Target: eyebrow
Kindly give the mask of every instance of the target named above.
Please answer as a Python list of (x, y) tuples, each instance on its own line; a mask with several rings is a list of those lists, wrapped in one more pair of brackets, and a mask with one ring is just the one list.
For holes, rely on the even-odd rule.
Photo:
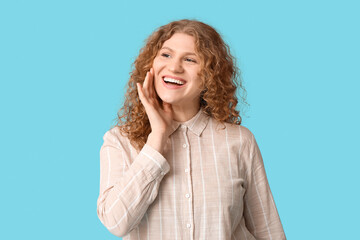
[[(185, 55), (193, 55), (197, 56), (198, 55), (192, 52), (184, 52)], [(168, 47), (163, 47), (159, 50), (163, 49), (167, 49), (171, 51), (172, 52), (174, 52), (174, 50)]]

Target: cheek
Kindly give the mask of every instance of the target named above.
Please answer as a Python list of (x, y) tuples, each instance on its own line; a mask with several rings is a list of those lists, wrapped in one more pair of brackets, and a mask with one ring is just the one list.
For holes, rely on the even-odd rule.
[(195, 84), (198, 89), (200, 89), (201, 92), (203, 88), (203, 83), (201, 77), (199, 75), (195, 74), (194, 81), (196, 84)]
[(163, 68), (164, 68), (164, 65), (159, 59), (155, 58), (153, 62), (152, 69), (153, 67), (154, 73), (154, 84), (156, 90), (162, 83), (162, 80), (160, 76)]
[(156, 76), (154, 78), (154, 87), (157, 94), (159, 94), (159, 91), (161, 91), (162, 83), (162, 79), (160, 77)]
[(152, 67), (154, 68), (155, 72), (155, 74), (157, 70), (161, 69), (163, 64), (159, 58), (157, 57), (156, 57), (153, 62)]
[(155, 77), (154, 80), (154, 87), (156, 91), (160, 88), (159, 87), (160, 83), (161, 83), (157, 77)]

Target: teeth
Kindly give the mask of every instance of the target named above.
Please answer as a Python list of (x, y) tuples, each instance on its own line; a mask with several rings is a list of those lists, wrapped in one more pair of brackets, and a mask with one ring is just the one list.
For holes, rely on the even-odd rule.
[(177, 84), (182, 85), (185, 83), (179, 80), (165, 77), (164, 80), (166, 82), (176, 83)]

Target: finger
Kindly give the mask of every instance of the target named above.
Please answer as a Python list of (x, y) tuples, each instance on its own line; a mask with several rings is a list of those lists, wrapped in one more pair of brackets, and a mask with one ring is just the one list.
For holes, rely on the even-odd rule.
[(140, 83), (137, 83), (137, 88), (139, 96), (141, 102), (144, 106), (144, 107), (149, 104), (148, 103), (146, 96), (144, 95), (143, 88)]
[(150, 98), (154, 98), (153, 81), (153, 76), (149, 70), (146, 74), (145, 81), (144, 79), (143, 89), (145, 96), (147, 96), (150, 100)]
[(137, 87), (139, 95), (140, 100), (144, 106), (145, 108), (149, 109), (150, 107), (153, 108), (160, 105), (157, 102), (157, 100), (150, 97), (146, 94), (145, 90), (141, 84), (139, 83), (137, 83)]
[(149, 72), (147, 72), (145, 78), (144, 82), (143, 83), (142, 89), (144, 93), (148, 98), (149, 94)]
[(150, 96), (155, 99), (156, 99), (155, 88), (154, 81), (155, 81), (154, 77), (154, 73), (153, 68), (151, 68), (149, 74), (148, 78), (149, 86), (149, 96)]

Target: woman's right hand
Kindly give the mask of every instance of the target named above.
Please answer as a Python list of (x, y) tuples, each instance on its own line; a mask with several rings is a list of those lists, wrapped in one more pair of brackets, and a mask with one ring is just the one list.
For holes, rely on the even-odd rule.
[(137, 82), (137, 88), (140, 99), (145, 109), (147, 115), (149, 119), (151, 127), (151, 133), (149, 134), (147, 143), (161, 153), (170, 134), (171, 128), (171, 124), (173, 120), (173, 113), (172, 109), (171, 104), (163, 102), (161, 106), (158, 100), (154, 85), (154, 71), (152, 67), (147, 73), (143, 85)]

